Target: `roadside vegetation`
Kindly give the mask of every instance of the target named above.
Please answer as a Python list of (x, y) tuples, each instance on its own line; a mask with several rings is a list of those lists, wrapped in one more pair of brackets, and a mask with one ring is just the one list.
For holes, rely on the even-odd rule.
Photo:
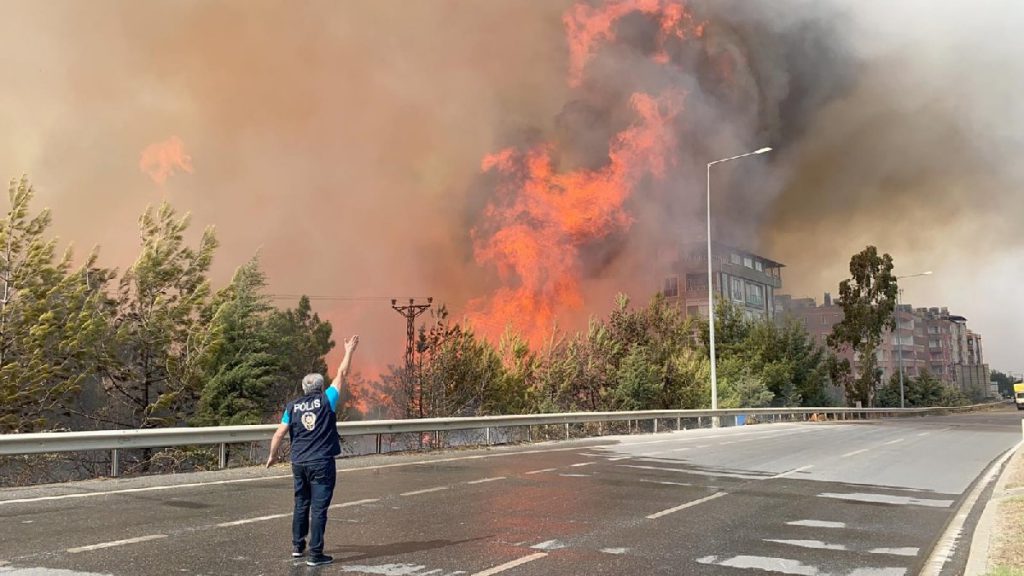
[[(147, 210), (138, 220), (140, 251), (133, 264), (121, 271), (103, 267), (96, 250), (83, 256), (58, 251), (58, 240), (50, 234), (50, 212), (32, 208), (33, 190), (27, 178), (11, 182), (7, 209), (0, 221), (0, 433), (269, 423), (306, 373), (328, 371), (323, 358), (334, 348), (331, 325), (318, 316), (305, 296), (284, 310), (273, 305), (258, 257), (241, 263), (228, 286), (214, 288), (208, 276), (219, 243), (211, 227), (190, 244), (189, 220), (166, 203)], [(606, 317), (596, 317), (580, 332), (553, 334), (541, 347), (533, 347), (512, 331), (493, 343), (451, 317), (442, 305), (419, 330), (415, 371), (396, 366), (379, 375), (356, 375), (355, 393), (371, 390), (386, 405), (374, 406), (373, 417), (434, 417), (592, 410), (692, 409), (710, 407), (707, 321), (685, 318), (679, 306), (659, 295), (641, 302), (620, 294)], [(799, 322), (750, 320), (734, 305), (723, 300), (715, 307), (720, 407), (813, 406), (853, 404), (893, 406), (893, 383), (881, 386), (879, 369), (870, 363), (856, 374), (839, 353), (849, 346), (862, 358), (873, 358), (884, 330), (891, 325), (896, 289), (891, 257), (869, 247), (851, 259), (851, 278), (841, 283), (839, 303), (847, 314), (824, 347), (816, 343)], [(925, 373), (907, 382), (908, 406), (956, 405), (967, 400)], [(138, 465), (143, 471), (165, 460), (168, 467), (205, 466), (213, 460), (204, 450), (140, 454)], [(348, 397), (346, 418), (365, 417), (352, 407), (364, 403)]]

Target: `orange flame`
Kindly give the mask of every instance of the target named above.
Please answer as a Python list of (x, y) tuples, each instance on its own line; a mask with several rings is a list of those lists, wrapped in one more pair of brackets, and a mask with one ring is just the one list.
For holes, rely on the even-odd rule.
[(475, 227), (472, 233), (475, 258), (479, 264), (494, 266), (504, 286), (488, 299), (478, 299), (469, 304), (468, 320), (485, 333), (495, 337), (509, 325), (536, 345), (549, 333), (559, 312), (582, 308), (578, 257), (581, 246), (630, 227), (632, 220), (623, 205), (641, 178), (647, 175), (663, 176), (675, 144), (673, 119), (682, 109), (680, 96), (671, 94), (656, 98), (638, 92), (632, 96), (631, 104), (639, 119), (634, 124), (616, 136), (610, 148), (608, 165), (596, 170), (555, 171), (551, 144), (540, 145), (524, 152), (508, 149), (484, 158), (481, 169), (501, 175), (496, 199), (485, 208), (485, 221), (492, 234)]
[(140, 171), (146, 174), (157, 184), (162, 186), (170, 176), (179, 171), (191, 174), (193, 170), (190, 156), (185, 151), (183, 140), (176, 136), (171, 136), (169, 139), (149, 145), (141, 152), (139, 164)]
[(676, 0), (615, 0), (596, 7), (583, 3), (577, 3), (562, 16), (568, 38), (569, 52), (569, 84), (577, 87), (582, 80), (586, 65), (596, 52), (600, 43), (615, 41), (614, 25), (623, 17), (635, 11), (657, 17), (659, 22), (658, 51), (652, 56), (658, 63), (668, 63), (670, 58), (665, 48), (666, 41), (672, 38), (682, 39), (703, 36), (704, 23), (697, 23), (682, 3)]

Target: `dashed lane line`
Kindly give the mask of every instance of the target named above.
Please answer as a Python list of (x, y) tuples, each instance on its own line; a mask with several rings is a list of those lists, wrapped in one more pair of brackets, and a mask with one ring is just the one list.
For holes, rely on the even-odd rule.
[(108, 542), (85, 546), (67, 549), (67, 552), (73, 554), (108, 548), (161, 539), (168, 537), (162, 534), (153, 534), (134, 538)]
[(556, 468), (544, 468), (546, 469), (542, 469), (530, 471), (523, 473), (526, 475), (532, 475), (550, 472), (556, 471), (558, 469)]
[(843, 522), (828, 521), (812, 520), (801, 520), (788, 522), (787, 525), (794, 526), (808, 527), (821, 528), (842, 529), (847, 527), (847, 524)]
[(473, 574), (470, 576), (492, 576), (530, 562), (546, 557), (547, 553), (541, 552), (537, 552), (485, 570)]
[(220, 523), (215, 525), (217, 527), (230, 527), (270, 520), (292, 516), (291, 512), (284, 514), (277, 514), (258, 517), (239, 520)]
[[(276, 514), (238, 520), (220, 523), (215, 525), (215, 527), (230, 527), (288, 517), (292, 517), (292, 513), (286, 513), (282, 514)], [(379, 499), (363, 499), (335, 504), (330, 506), (329, 509), (338, 509), (362, 505), (372, 503), (379, 502)]]
[(412, 496), (430, 493), (448, 490), (451, 487), (447, 486), (438, 486), (440, 487), (435, 487), (402, 493), (399, 495), (404, 497), (408, 496)]
[(842, 458), (850, 457), (864, 453), (869, 451), (868, 447), (863, 449), (857, 450), (846, 453), (841, 456)]
[(470, 485), (474, 485), (504, 480), (507, 478), (504, 476), (500, 476), (498, 477), (485, 478), (468, 482), (466, 483)]
[(709, 496), (696, 500), (671, 508), (652, 514), (647, 516), (647, 519), (656, 519), (688, 508), (702, 504), (727, 495), (727, 492), (718, 492)]

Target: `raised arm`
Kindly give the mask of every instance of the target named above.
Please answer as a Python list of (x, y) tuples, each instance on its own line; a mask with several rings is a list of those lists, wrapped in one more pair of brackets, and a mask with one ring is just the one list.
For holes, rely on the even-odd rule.
[(339, 366), (335, 377), (331, 384), (340, 394), (343, 383), (348, 374), (350, 367), (353, 354), (358, 345), (359, 339), (359, 335), (355, 335), (344, 342), (345, 352), (344, 356)]

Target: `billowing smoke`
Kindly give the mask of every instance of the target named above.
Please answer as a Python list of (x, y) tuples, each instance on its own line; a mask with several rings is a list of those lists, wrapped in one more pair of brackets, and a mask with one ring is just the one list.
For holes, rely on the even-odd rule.
[[(1022, 169), (1014, 161), (1020, 149), (1022, 67), (1013, 42), (1023, 11), (1009, 2), (951, 7), (916, 0), (901, 3), (794, 0), (772, 2), (635, 0), (582, 4), (565, 1), (331, 2), (110, 2), (54, 7), (28, 1), (7, 3), (0, 29), (0, 70), (8, 81), (0, 96), (0, 166), (11, 176), (30, 173), (62, 236), (84, 248), (99, 243), (106, 263), (125, 267), (136, 252), (135, 219), (145, 206), (167, 198), (200, 226), (216, 224), (222, 244), (217, 263), (219, 281), (258, 250), (276, 293), (342, 297), (316, 303), (341, 333), (363, 333), (363, 367), (380, 368), (401, 359), (404, 324), (386, 298), (431, 295), (460, 314), (523, 281), (501, 275), (497, 263), (478, 259), (497, 220), (486, 216), (494, 206), (509, 207), (509, 175), (482, 171), (485, 158), (509, 149), (515, 157), (546, 146), (554, 174), (607, 171), (618, 137), (642, 123), (633, 95), (681, 99), (679, 112), (657, 111), (673, 128), (672, 155), (663, 175), (631, 172), (621, 210), (630, 221), (578, 242), (569, 267), (578, 279), (578, 305), (558, 316), (565, 328), (609, 307), (611, 295), (622, 289), (641, 299), (658, 287), (668, 253), (682, 239), (703, 237), (704, 163), (771, 144), (775, 154), (715, 168), (715, 236), (786, 262), (785, 289), (798, 294), (834, 289), (850, 254), (870, 242), (893, 254), (902, 273), (934, 267), (933, 285), (906, 286), (913, 303), (954, 306), (985, 334), (991, 362), (1010, 362), (1011, 334), (984, 311), (1014, 305), (1008, 290), (981, 305), (968, 279), (992, 271), (978, 262), (1019, 262)], [(173, 162), (162, 186), (139, 170), (141, 152), (174, 136), (181, 143), (192, 173)], [(998, 269), (997, 282), (1022, 282), (1020, 265)], [(594, 40), (584, 52), (576, 42), (583, 30)], [(615, 13), (607, 25), (584, 17)]]

